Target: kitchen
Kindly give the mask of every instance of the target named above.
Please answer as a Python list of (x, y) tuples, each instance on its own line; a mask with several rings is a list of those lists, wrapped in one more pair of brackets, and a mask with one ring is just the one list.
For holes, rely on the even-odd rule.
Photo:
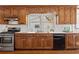
[[(20, 6), (22, 5), (16, 6), (18, 5), (14, 6), (9, 6), (5, 5), (7, 6), (0, 6), (0, 42), (1, 40), (0, 45), (0, 49), (1, 53), (23, 53), (21, 52), (26, 53), (24, 52), (28, 53), (32, 53), (30, 52), (36, 53), (32, 51), (35, 51), (41, 53), (44, 51), (48, 53), (50, 53), (51, 50), (51, 53), (56, 53), (62, 51), (63, 54), (65, 50), (67, 52), (69, 52), (70, 51), (71, 53), (73, 49), (73, 53), (77, 52), (78, 54), (79, 44), (79, 28), (78, 23), (79, 25), (78, 17), (79, 17), (78, 15), (79, 11), (78, 13), (79, 6), (75, 5), (45, 5), (47, 6), (41, 5), (43, 6), (37, 5), (28, 5)], [(11, 37), (10, 38), (12, 39), (8, 40), (10, 39), (7, 40), (7, 39), (10, 35)], [(5, 37), (6, 35), (7, 37), (7, 38)], [(9, 35), (7, 35), (8, 33)]]

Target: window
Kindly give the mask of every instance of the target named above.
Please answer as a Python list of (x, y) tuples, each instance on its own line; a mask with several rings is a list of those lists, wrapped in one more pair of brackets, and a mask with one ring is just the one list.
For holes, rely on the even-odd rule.
[(52, 13), (47, 13), (45, 14), (32, 14), (28, 15), (28, 27), (31, 32), (48, 32), (53, 31), (54, 26), (56, 23), (56, 15)]
[(77, 11), (76, 16), (77, 14), (76, 21), (76, 28), (79, 28), (79, 6), (77, 6)]

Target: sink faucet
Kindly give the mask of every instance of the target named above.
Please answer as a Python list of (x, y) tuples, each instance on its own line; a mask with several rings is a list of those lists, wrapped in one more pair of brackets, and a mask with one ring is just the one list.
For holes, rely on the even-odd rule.
[(54, 29), (50, 29), (50, 32), (54, 32)]

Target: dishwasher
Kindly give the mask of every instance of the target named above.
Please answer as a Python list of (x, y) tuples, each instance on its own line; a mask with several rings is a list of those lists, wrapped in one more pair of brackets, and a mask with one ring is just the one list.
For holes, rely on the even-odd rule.
[(56, 50), (64, 50), (65, 48), (65, 34), (58, 33), (54, 33), (56, 34), (53, 34), (53, 49)]

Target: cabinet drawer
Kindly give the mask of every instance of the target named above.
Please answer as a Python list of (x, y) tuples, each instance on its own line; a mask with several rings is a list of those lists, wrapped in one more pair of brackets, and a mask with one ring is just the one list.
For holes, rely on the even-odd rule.
[(20, 37), (27, 37), (30, 36), (28, 37), (32, 36), (30, 37), (35, 36), (53, 36), (53, 34), (42, 34), (38, 33), (32, 34), (34, 33), (30, 34), (15, 34), (15, 36)]
[(35, 36), (32, 34), (15, 34), (15, 36), (19, 37), (23, 37), (26, 36), (24, 37), (29, 36)]

